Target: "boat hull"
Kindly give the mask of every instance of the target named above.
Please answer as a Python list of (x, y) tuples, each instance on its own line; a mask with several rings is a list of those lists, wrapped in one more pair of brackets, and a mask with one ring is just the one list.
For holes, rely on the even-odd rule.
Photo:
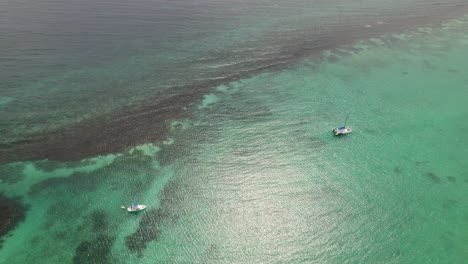
[(335, 132), (335, 136), (343, 135), (348, 134), (352, 132), (351, 128), (346, 126), (347, 127), (343, 127), (335, 128), (334, 127), (333, 132)]
[(130, 214), (131, 213), (137, 212), (145, 210), (147, 206), (145, 205), (139, 205), (135, 207), (131, 206), (127, 208), (127, 210)]

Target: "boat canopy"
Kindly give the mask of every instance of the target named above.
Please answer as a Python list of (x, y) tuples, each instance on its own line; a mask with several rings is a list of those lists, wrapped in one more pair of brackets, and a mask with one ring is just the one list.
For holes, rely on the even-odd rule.
[(345, 126), (340, 127), (337, 129), (341, 130), (344, 130), (345, 128)]
[(137, 207), (139, 204), (135, 202), (133, 203), (133, 207)]

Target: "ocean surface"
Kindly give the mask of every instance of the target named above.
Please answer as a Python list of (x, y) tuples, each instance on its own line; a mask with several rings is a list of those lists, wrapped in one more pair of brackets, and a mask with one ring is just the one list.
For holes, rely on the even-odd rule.
[[(0, 263), (338, 263), (435, 263), (462, 264), (468, 261), (468, 106), (468, 2), (460, 0), (357, 1), (335, 0), (254, 1), (174, 0), (86, 0), (66, 1), (44, 0), (0, 0), (0, 211)], [(136, 202), (149, 206), (145, 211), (131, 215), (120, 207)], [(347, 136), (335, 137), (331, 128), (345, 124), (354, 130)]]

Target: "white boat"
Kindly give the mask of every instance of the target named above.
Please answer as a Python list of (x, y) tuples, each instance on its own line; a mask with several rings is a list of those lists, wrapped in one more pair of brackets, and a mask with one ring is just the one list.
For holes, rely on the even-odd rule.
[(347, 134), (352, 132), (352, 129), (350, 127), (346, 126), (341, 126), (343, 127), (338, 127), (333, 129), (333, 133), (334, 131), (336, 136), (341, 135)]
[[(352, 132), (352, 130), (349, 126), (343, 125), (344, 126), (333, 128), (333, 132), (335, 132), (335, 136), (344, 135)], [(345, 124), (346, 124), (349, 116), (348, 114), (345, 119), (344, 125)]]
[(145, 205), (139, 204), (137, 203), (133, 203), (132, 205), (127, 208), (127, 211), (131, 213), (132, 212), (136, 212), (144, 210), (147, 206)]

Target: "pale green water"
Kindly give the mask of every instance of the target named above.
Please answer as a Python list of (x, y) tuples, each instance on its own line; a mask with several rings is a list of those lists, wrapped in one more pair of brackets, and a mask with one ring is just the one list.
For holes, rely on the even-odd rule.
[[(3, 173), (0, 189), (7, 197), (20, 196), (30, 207), (24, 221), (6, 238), (0, 253), (0, 263), (340, 263), (464, 263), (468, 257), (468, 215), (466, 190), (468, 186), (467, 141), (464, 131), (468, 128), (467, 56), (468, 24), (466, 16), (439, 28), (414, 30), (360, 41), (322, 53), (322, 59), (306, 58), (279, 71), (268, 71), (220, 86), (202, 96), (186, 109), (193, 114), (185, 119), (173, 120), (168, 138), (164, 142), (135, 147), (125, 152), (73, 162), (44, 161), (4, 164), (0, 169)], [(331, 129), (342, 124), (346, 114), (350, 115), (348, 123), (355, 131), (348, 136), (339, 138), (332, 136)], [(137, 215), (130, 215), (118, 207), (133, 201), (148, 204), (149, 210)]]

